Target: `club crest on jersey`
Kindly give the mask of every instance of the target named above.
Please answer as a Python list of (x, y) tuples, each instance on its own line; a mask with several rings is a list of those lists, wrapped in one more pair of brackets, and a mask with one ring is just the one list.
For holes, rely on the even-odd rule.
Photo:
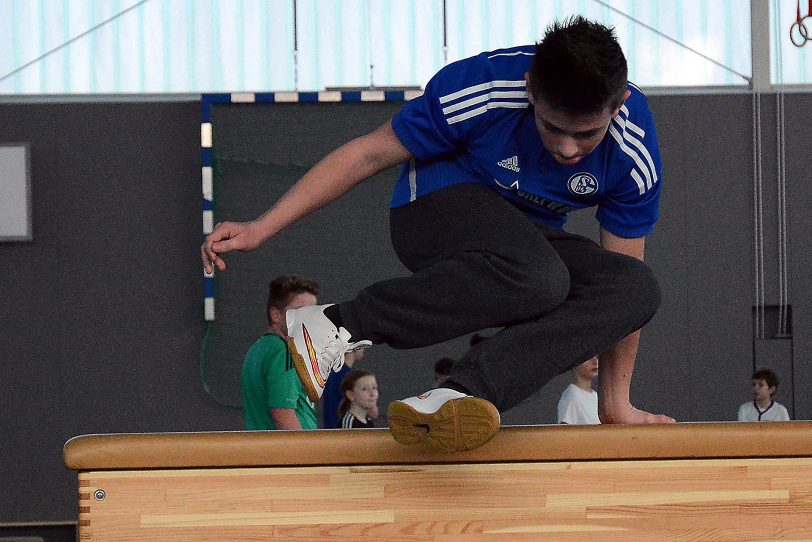
[(571, 193), (580, 196), (587, 196), (595, 193), (598, 189), (598, 181), (593, 175), (587, 172), (582, 172), (574, 175), (568, 180), (568, 187)]

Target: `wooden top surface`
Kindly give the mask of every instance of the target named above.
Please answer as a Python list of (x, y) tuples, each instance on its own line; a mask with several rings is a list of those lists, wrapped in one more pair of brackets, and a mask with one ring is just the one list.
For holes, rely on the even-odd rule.
[(279, 466), (426, 464), (435, 463), (484, 463), (661, 459), (743, 458), (760, 457), (812, 457), (812, 421), (752, 423), (728, 422), (634, 425), (564, 426), (560, 425), (503, 427), (492, 440), (476, 450), (447, 454), (439, 453), (421, 446), (403, 446), (393, 440), (386, 429), (358, 430), (276, 431), (119, 434), (85, 435), (72, 438), (64, 445), (63, 458), (67, 468), (77, 470), (118, 470), (180, 468), (268, 467)]

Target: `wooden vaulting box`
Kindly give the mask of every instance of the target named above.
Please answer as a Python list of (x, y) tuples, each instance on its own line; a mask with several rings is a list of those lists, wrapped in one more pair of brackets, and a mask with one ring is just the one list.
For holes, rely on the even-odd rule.
[(727, 540), (812, 540), (812, 422), (776, 423), (701, 423), (651, 426), (547, 426), (502, 428), (493, 440), (476, 450), (448, 455), (396, 444), (385, 430), (340, 430), (297, 432), (241, 432), (89, 435), (72, 438), (64, 447), (65, 465), (78, 471), (80, 541), (223, 541), (256, 540), (540, 541)]

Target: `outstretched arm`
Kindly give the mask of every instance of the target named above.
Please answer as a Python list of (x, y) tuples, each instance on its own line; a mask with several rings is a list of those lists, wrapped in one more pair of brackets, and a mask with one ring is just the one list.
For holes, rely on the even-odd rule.
[(254, 221), (241, 223), (225, 222), (218, 224), (200, 248), (205, 272), (212, 272), (214, 264), (222, 272), (227, 266), (220, 255), (233, 250), (244, 251), (253, 250), (263, 242), (288, 226), (340, 197), (365, 180), (386, 169), (413, 158), (411, 154), (400, 142), (391, 127), (392, 123), (388, 122), (369, 134), (356, 138), (332, 152), (314, 166), (275, 203), (273, 207)]
[[(645, 423), (674, 423), (674, 419), (664, 415), (653, 414), (636, 409), (630, 402), (630, 386), (640, 338), (640, 331), (636, 331), (618, 342), (611, 348), (600, 356), (599, 373), (599, 416), (602, 423), (620, 423), (624, 424)], [(606, 249), (644, 260), (645, 237), (629, 239), (619, 237), (601, 227), (600, 234), (601, 246)]]

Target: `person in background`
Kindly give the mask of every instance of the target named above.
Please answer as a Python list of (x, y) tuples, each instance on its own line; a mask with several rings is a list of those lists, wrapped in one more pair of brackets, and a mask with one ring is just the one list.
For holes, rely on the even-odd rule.
[(268, 329), (249, 349), (242, 364), (241, 381), (243, 401), (244, 426), (246, 430), (296, 430), (317, 428), (317, 418), (314, 404), (305, 393), (295, 369), (285, 340), (288, 334), (285, 316), (286, 310), (316, 305), (319, 286), (313, 281), (296, 275), (283, 275), (270, 281), (266, 314), (268, 321)]
[(598, 395), (592, 387), (593, 380), (597, 377), (599, 364), (597, 357), (593, 357), (579, 365), (572, 370), (573, 380), (563, 392), (558, 403), (557, 412), (558, 423), (579, 425), (600, 424), (598, 412)]
[[(327, 380), (322, 398), (323, 427), (327, 429), (332, 429), (337, 427), (339, 418), (338, 413), (339, 406), (344, 396), (341, 387), (342, 382), (344, 378), (351, 370), (358, 361), (362, 360), (365, 354), (365, 350), (359, 349), (345, 354), (343, 367), (335, 373)], [(377, 418), (377, 414), (373, 418)]]
[(741, 405), (738, 412), (738, 421), (746, 422), (767, 421), (789, 421), (790, 417), (785, 406), (773, 400), (779, 383), (777, 375), (770, 369), (759, 369), (752, 376), (753, 401), (747, 402)]
[(374, 428), (374, 418), (372, 414), (377, 413), (377, 401), (379, 396), (378, 387), (375, 376), (370, 372), (362, 370), (352, 370), (344, 378), (341, 383), (341, 390), (344, 395), (338, 410), (339, 420), (337, 427), (342, 429), (363, 428)]

